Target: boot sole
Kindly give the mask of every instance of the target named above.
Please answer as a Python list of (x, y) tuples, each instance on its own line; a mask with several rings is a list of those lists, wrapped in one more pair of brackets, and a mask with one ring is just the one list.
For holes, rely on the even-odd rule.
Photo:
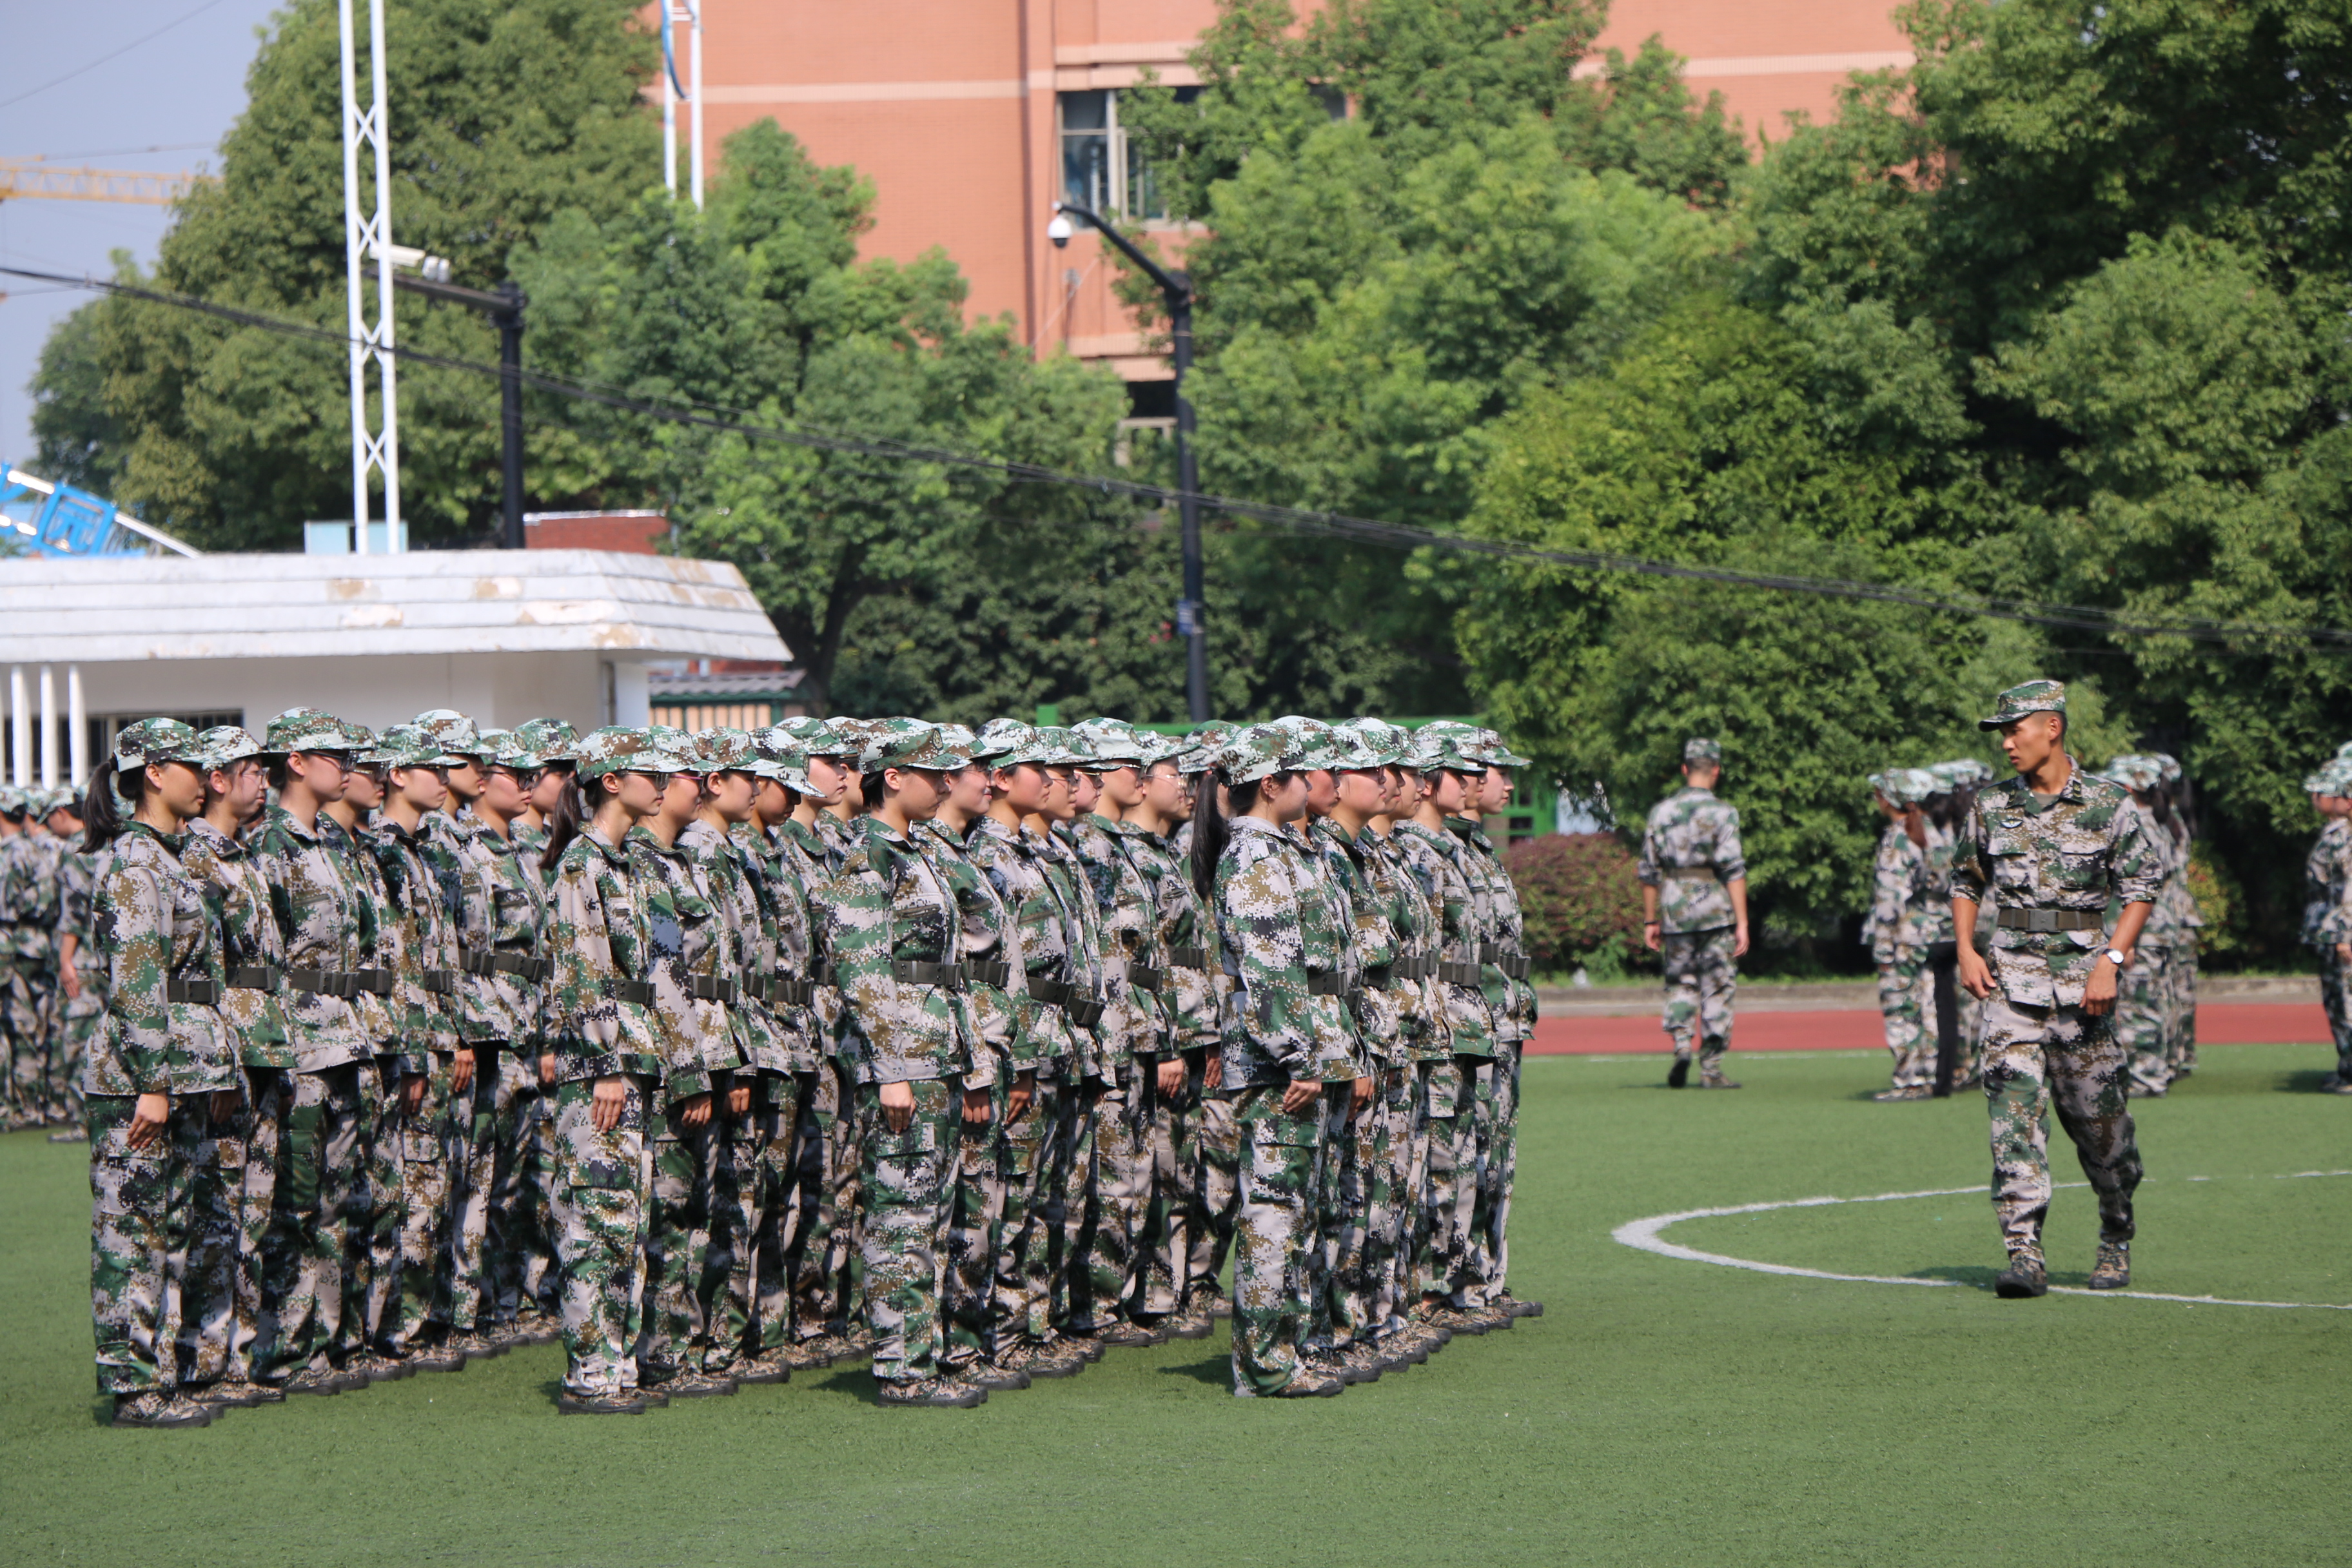
[(2019, 1279), (1998, 1278), (1995, 1283), (1995, 1292), (1998, 1298), (2005, 1300), (2038, 1299), (2047, 1294), (2047, 1283), (2039, 1284)]

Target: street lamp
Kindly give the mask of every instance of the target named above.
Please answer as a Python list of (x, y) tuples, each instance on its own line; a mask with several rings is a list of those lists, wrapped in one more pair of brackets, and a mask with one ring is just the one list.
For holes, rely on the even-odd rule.
[(1151, 260), (1100, 216), (1078, 205), (1058, 200), (1046, 234), (1056, 247), (1066, 247), (1075, 231), (1069, 218), (1074, 216), (1090, 224), (1160, 289), (1171, 322), (1176, 419), (1176, 445), (1184, 595), (1177, 605), (1178, 628), (1187, 641), (1187, 704), (1192, 721), (1198, 724), (1210, 719), (1203, 608), (1203, 564), (1200, 528), (1197, 472), (1190, 441), (1194, 427), (1192, 408), (1184, 394), (1184, 380), (1192, 360), (1192, 287), (1187, 272), (1166, 270)]
[(502, 495), (501, 545), (517, 551), (527, 546), (523, 515), (523, 430), (521, 406), (520, 351), (528, 298), (517, 284), (507, 280), (488, 292), (449, 283), (451, 266), (446, 259), (414, 252), (417, 261), (406, 261), (394, 247), (394, 287), (482, 311), (500, 331)]

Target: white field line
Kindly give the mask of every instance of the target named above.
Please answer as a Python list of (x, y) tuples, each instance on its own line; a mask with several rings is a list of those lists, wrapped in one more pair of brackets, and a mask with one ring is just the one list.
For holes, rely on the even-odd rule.
[[(1854, 1197), (1821, 1196), (1685, 1211), (1629, 1221), (1612, 1231), (1612, 1238), (1620, 1244), (1671, 1258), (1769, 1274), (1838, 1281), (1929, 1287), (1953, 1287), (1963, 1282), (1950, 1279), (1878, 1276), (1834, 1272), (1709, 1253), (1665, 1240), (1662, 1233), (1669, 1226), (1687, 1220), (1860, 1203), (1880, 1203), (1983, 1193), (1982, 1184), (1963, 1187), (1894, 1193)], [(2352, 1303), (2280, 1302), (2124, 1290), (2102, 1291), (2052, 1286), (2053, 1293), (2175, 1302), (2192, 1305), (2226, 1305), (2279, 1310), (2309, 1309), (2352, 1311)], [(2280, 1180), (2352, 1175), (2352, 1171), (2310, 1171), (2272, 1177)], [(2081, 1188), (2087, 1184), (2067, 1182), (2057, 1186)], [(2210, 1177), (2190, 1177), (2192, 1181), (2211, 1181)]]

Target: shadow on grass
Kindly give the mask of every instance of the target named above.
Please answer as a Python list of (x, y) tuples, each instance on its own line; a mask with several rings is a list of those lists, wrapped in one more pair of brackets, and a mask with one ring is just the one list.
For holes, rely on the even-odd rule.
[(1186, 1378), (1219, 1388), (1230, 1388), (1233, 1374), (1231, 1358), (1229, 1353), (1206, 1357), (1193, 1362), (1162, 1366), (1157, 1369), (1158, 1375)]
[(2336, 1076), (2332, 1071), (2321, 1068), (2294, 1070), (2284, 1075), (2275, 1085), (2276, 1091), (2286, 1093), (2331, 1093), (2324, 1086)]
[[(1993, 1289), (1998, 1268), (1988, 1266), (1948, 1266), (1911, 1270), (1908, 1278), (1946, 1279), (1990, 1293)], [(2086, 1287), (2090, 1277), (2088, 1269), (2072, 1270), (2051, 1269), (2047, 1276), (2050, 1285), (2077, 1288)]]

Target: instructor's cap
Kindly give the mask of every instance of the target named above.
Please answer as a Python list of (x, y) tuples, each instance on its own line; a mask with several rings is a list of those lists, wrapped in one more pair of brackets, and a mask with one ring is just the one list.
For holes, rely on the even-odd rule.
[(1993, 715), (1979, 721), (1979, 729), (1988, 731), (1998, 730), (2033, 712), (2053, 712), (2063, 715), (2066, 712), (2065, 688), (2063, 682), (2038, 679), (2004, 690), (1998, 696)]
[(1683, 761), (1685, 765), (1703, 763), (1720, 765), (1723, 754), (1720, 742), (1714, 739), (1706, 737), (1692, 737), (1686, 741), (1683, 750)]

